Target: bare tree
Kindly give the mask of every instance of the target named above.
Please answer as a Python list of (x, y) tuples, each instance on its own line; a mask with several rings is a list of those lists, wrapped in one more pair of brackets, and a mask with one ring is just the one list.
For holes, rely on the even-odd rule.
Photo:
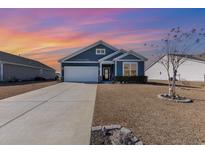
[(177, 97), (176, 96), (176, 89), (175, 91), (176, 83), (176, 78), (179, 67), (184, 63), (190, 54), (203, 44), (205, 39), (205, 33), (204, 28), (198, 29), (193, 28), (191, 31), (186, 31), (188, 32), (183, 31), (180, 27), (175, 27), (177, 28), (172, 28), (169, 33), (165, 36), (166, 37), (159, 42), (161, 43), (155, 44), (144, 44), (145, 46), (149, 46), (158, 50), (163, 58), (162, 58), (158, 61), (163, 65), (167, 72), (169, 87), (169, 95), (173, 98)]

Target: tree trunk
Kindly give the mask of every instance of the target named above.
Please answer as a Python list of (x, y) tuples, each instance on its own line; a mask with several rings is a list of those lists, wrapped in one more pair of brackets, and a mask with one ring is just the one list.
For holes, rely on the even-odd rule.
[(172, 90), (171, 85), (171, 80), (169, 76), (168, 81), (168, 91), (170, 93), (168, 93), (170, 97), (172, 95), (171, 90)]
[(175, 98), (176, 94), (175, 88), (176, 86), (176, 80), (177, 70), (173, 70), (173, 76), (172, 80), (171, 93), (171, 97)]

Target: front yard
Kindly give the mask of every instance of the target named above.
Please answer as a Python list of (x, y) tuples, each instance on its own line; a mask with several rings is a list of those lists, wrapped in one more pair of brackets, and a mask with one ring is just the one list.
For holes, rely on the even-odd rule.
[(114, 124), (120, 124), (124, 126), (132, 129), (136, 136), (145, 144), (205, 144), (205, 88), (197, 85), (186, 87), (182, 86), (177, 88), (177, 92), (183, 96), (185, 96), (194, 100), (194, 102), (189, 104), (175, 103), (159, 99), (157, 95), (161, 93), (167, 92), (167, 86), (162, 84), (157, 83), (158, 84), (99, 84), (97, 91), (96, 102), (93, 120), (93, 126), (101, 125)]
[(29, 82), (25, 82), (9, 83), (0, 83), (0, 99), (2, 99), (13, 96), (27, 92), (34, 90), (35, 90), (46, 87), (52, 85), (59, 83), (56, 81), (36, 82), (38, 81), (27, 81)]

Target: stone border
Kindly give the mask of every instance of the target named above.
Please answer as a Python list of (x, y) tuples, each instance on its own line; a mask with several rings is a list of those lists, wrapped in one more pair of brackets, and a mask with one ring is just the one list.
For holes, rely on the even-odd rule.
[[(192, 103), (193, 101), (192, 100), (187, 98), (181, 99), (173, 99), (166, 97), (168, 94), (160, 94), (159, 93), (158, 98), (170, 101), (174, 101), (178, 103)], [(182, 98), (182, 97), (181, 96), (181, 98)]]
[[(100, 144), (109, 145), (107, 144), (114, 145), (143, 145), (142, 141), (139, 140), (130, 129), (117, 124), (112, 124), (110, 125), (98, 126), (92, 127), (91, 138), (92, 139), (91, 144)], [(97, 140), (99, 139), (104, 142), (99, 143), (97, 141), (96, 143), (96, 138)]]
[(123, 127), (121, 125), (113, 124), (112, 125), (98, 126), (92, 127), (92, 131), (99, 131), (103, 129), (111, 130), (116, 129), (120, 129)]

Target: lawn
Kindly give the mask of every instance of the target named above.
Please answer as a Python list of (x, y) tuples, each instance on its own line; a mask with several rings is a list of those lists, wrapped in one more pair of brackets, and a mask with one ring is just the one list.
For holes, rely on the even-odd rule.
[(42, 88), (52, 85), (59, 83), (56, 81), (52, 81), (40, 82), (36, 82), (32, 81), (34, 82), (26, 82), (10, 83), (0, 83), (0, 99), (2, 99), (13, 96), (27, 92), (38, 89)]
[(198, 85), (191, 86), (190, 83), (188, 87), (181, 86), (176, 89), (179, 95), (185, 96), (194, 100), (194, 102), (189, 104), (176, 103), (163, 100), (157, 98), (157, 94), (163, 93), (167, 91), (167, 86), (163, 84), (158, 83), (154, 84), (100, 84), (98, 85), (95, 109), (94, 113), (93, 122), (93, 126), (101, 125), (114, 124), (120, 124), (127, 127), (132, 129), (136, 136), (137, 136), (142, 140), (143, 144), (205, 144), (205, 88)]

